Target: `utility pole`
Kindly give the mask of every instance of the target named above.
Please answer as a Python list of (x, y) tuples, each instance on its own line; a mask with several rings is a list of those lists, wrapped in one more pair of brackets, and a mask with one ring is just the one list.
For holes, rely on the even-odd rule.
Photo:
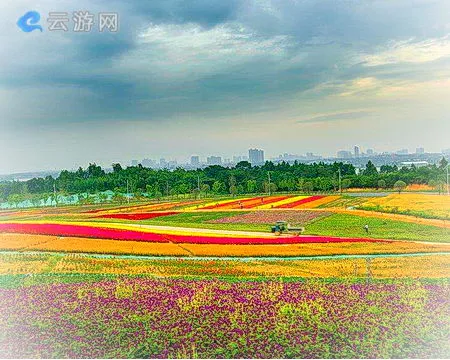
[(127, 178), (127, 202), (129, 205), (129, 182)]
[(53, 189), (54, 195), (55, 203), (54, 207), (58, 206), (57, 205), (56, 188), (56, 183), (55, 181), (53, 185)]
[(269, 196), (271, 196), (271, 184), (270, 171), (268, 171), (268, 184), (269, 192)]
[(447, 175), (447, 195), (450, 196), (449, 178), (449, 168), (450, 164), (447, 164), (447, 169), (446, 167)]
[(341, 169), (340, 166), (338, 170), (339, 178), (339, 193), (342, 194), (341, 178)]
[(198, 191), (198, 196), (200, 199), (200, 178), (198, 174), (197, 178), (198, 182), (198, 189), (197, 187)]

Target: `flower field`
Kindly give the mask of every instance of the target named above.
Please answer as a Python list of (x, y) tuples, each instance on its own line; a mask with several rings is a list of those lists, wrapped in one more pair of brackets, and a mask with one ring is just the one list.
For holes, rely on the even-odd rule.
[(351, 196), (353, 197), (347, 196), (329, 196), (325, 199), (330, 198), (330, 201), (320, 204), (316, 207), (323, 208), (345, 208), (354, 207), (363, 204), (369, 200), (374, 198), (372, 197), (361, 197)]
[(256, 208), (259, 209), (272, 209), (281, 208), (290, 204), (292, 204), (305, 199), (310, 198), (307, 196), (291, 196), (276, 202), (268, 204), (261, 205)]
[(312, 196), (304, 198), (301, 198), (297, 200), (287, 203), (277, 206), (277, 208), (295, 208), (298, 206), (315, 201), (319, 200), (324, 198), (324, 196), (316, 195), (318, 196)]
[(193, 206), (189, 206), (184, 208), (186, 210), (190, 210), (209, 209), (213, 209), (218, 208), (222, 206), (226, 206), (236, 204), (240, 201), (244, 201), (252, 199), (253, 198), (241, 198), (237, 199), (231, 199), (219, 200), (207, 202), (203, 204)]
[[(256, 258), (235, 259), (225, 258), (179, 258), (175, 257), (167, 258), (134, 258), (130, 256), (121, 257), (111, 256), (99, 257), (95, 255), (70, 253), (66, 254), (46, 253), (15, 252), (0, 254), (0, 275), (41, 275), (45, 277), (56, 275), (67, 275), (76, 276), (83, 274), (172, 277), (185, 277), (198, 276), (202, 278), (207, 277), (233, 278), (239, 281), (248, 278), (326, 278), (331, 280), (342, 279), (348, 280), (363, 279), (367, 280), (368, 276), (372, 279), (388, 279), (401, 278), (409, 280), (416, 279), (441, 279), (450, 277), (450, 270), (448, 266), (448, 256), (440, 254), (432, 255), (397, 256), (393, 257), (386, 256), (374, 257), (331, 257), (326, 259), (316, 258), (312, 259)], [(22, 278), (21, 284), (26, 285), (34, 282), (32, 277)], [(371, 268), (368, 275), (368, 264)], [(191, 249), (196, 245), (188, 245)], [(40, 277), (35, 277), (38, 282)]]
[(302, 204), (298, 204), (295, 208), (296, 209), (313, 209), (319, 207), (321, 207), (327, 204), (331, 203), (340, 199), (340, 196), (322, 196), (312, 200), (308, 201)]
[(103, 208), (87, 211), (84, 213), (91, 214), (100, 214), (105, 215), (110, 214), (130, 212), (131, 213), (139, 213), (153, 211), (159, 211), (185, 207), (188, 206), (192, 206), (193, 208), (197, 208), (192, 204), (200, 204), (204, 201), (198, 200), (191, 201), (183, 201), (161, 202), (137, 205), (116, 207), (112, 208)]
[[(38, 209), (1, 215), (0, 234), (0, 357), (126, 358), (203, 357), (227, 358), (250, 357), (318, 357), (323, 358), (360, 357), (446, 357), (450, 350), (448, 340), (450, 332), (449, 233), (447, 227), (418, 223), (442, 220), (407, 217), (410, 223), (383, 217), (406, 216), (340, 208), (334, 206), (346, 198), (338, 196), (272, 196), (227, 199), (218, 201), (179, 201), (99, 209), (95, 212), (80, 212), (77, 208)], [(305, 236), (275, 236), (269, 232), (269, 225), (279, 220), (306, 227)], [(364, 233), (363, 224), (369, 224), (370, 232)]]
[[(251, 209), (256, 208), (265, 204), (266, 205), (279, 202), (290, 197), (286, 196), (271, 196), (269, 197), (260, 197), (252, 198), (244, 200), (240, 200), (229, 203), (220, 204), (215, 206), (210, 207), (210, 209), (230, 210), (231, 209)], [(207, 209), (205, 206), (203, 209)]]
[(71, 222), (65, 223), (61, 222), (57, 223), (37, 222), (12, 222), (8, 223), (0, 223), (0, 233), (11, 233), (34, 234), (51, 235), (73, 237), (86, 237), (90, 238), (124, 240), (144, 241), (161, 243), (162, 242), (185, 243), (208, 244), (277, 244), (310, 243), (353, 242), (381, 242), (386, 241), (379, 239), (370, 239), (358, 237), (349, 238), (329, 236), (271, 236), (267, 234), (236, 234), (209, 232), (204, 232), (188, 230), (183, 230), (151, 229), (134, 226), (118, 224)]
[(211, 358), (353, 358), (421, 358), (446, 357), (449, 352), (449, 306), (450, 290), (448, 282), (403, 284), (398, 282), (370, 283), (320, 282), (242, 281), (130, 278), (119, 278), (108, 280), (71, 283), (48, 284), (0, 289), (0, 356), (20, 358), (127, 358), (131, 357), (144, 358), (190, 357)]
[(425, 217), (432, 217), (444, 219), (450, 219), (450, 196), (445, 196), (422, 194), (395, 194), (384, 197), (372, 199), (364, 204), (359, 208), (384, 212), (388, 212)]

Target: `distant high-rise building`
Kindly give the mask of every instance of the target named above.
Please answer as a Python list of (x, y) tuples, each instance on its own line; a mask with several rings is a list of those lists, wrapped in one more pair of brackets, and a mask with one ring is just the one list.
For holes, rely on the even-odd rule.
[(221, 165), (222, 163), (222, 158), (219, 156), (209, 156), (211, 157), (207, 157), (207, 165)]
[(248, 154), (249, 152), (249, 162), (253, 165), (260, 165), (264, 164), (264, 151), (260, 149), (249, 149)]
[(175, 169), (177, 166), (178, 165), (176, 160), (172, 160), (167, 163), (167, 167), (170, 169)]
[(367, 149), (367, 155), (372, 156), (370, 155), (374, 155), (374, 150), (372, 149)]
[(199, 156), (191, 156), (191, 165), (194, 166), (198, 166), (200, 165), (200, 161)]
[(352, 157), (352, 153), (349, 151), (343, 150), (341, 150), (337, 152), (337, 158), (344, 159), (348, 159)]
[(165, 168), (167, 165), (167, 163), (165, 159), (163, 158), (161, 158), (159, 164), (161, 168)]
[(401, 149), (397, 151), (396, 150), (396, 154), (401, 155), (407, 155), (408, 153), (408, 149)]
[(360, 156), (360, 147), (355, 145), (354, 148), (354, 156), (355, 158), (359, 158)]
[(424, 154), (425, 152), (424, 148), (422, 147), (418, 147), (420, 148), (416, 148), (416, 154)]
[(238, 163), (241, 161), (242, 161), (242, 157), (240, 156), (233, 156), (233, 163), (237, 164)]
[(138, 160), (132, 160), (131, 162), (131, 166), (137, 166), (138, 164)]
[(153, 160), (149, 159), (143, 159), (142, 162), (142, 166), (148, 168), (150, 168), (154, 166), (155, 164)]

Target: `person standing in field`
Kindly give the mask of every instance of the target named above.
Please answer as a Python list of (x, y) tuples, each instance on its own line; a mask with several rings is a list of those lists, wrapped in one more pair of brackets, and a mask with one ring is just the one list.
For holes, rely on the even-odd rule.
[(364, 229), (366, 232), (367, 235), (369, 232), (369, 227), (366, 223), (366, 225), (364, 225)]

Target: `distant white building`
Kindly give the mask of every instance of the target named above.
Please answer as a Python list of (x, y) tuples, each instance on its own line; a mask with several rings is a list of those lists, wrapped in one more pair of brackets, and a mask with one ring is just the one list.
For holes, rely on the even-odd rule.
[(405, 167), (410, 168), (413, 166), (418, 167), (428, 166), (430, 164), (426, 161), (410, 161), (406, 162), (401, 162), (401, 167)]

